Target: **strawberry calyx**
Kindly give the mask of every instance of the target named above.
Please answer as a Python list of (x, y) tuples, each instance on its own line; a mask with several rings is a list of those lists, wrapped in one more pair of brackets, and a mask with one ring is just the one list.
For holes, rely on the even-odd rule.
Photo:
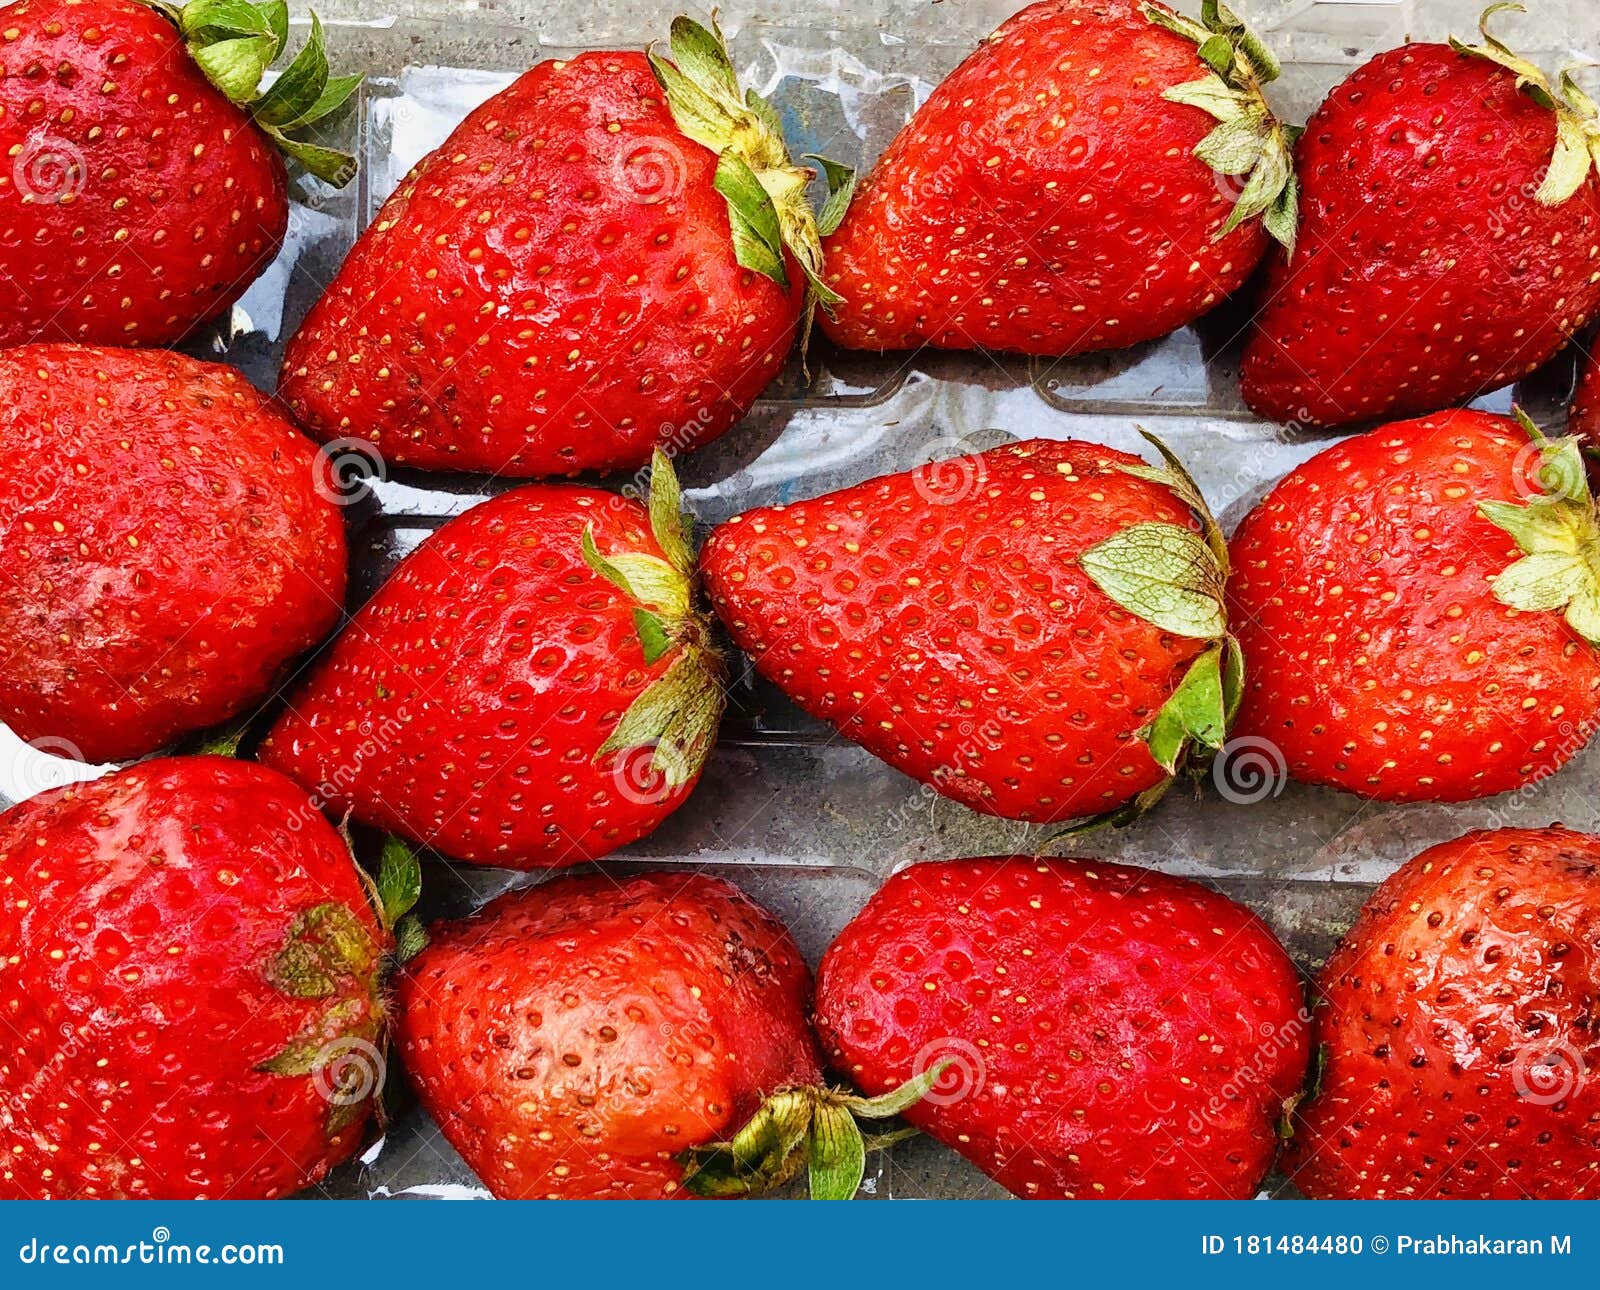
[(316, 12), (311, 13), (311, 30), (303, 47), (267, 90), (260, 89), (262, 78), (287, 47), (289, 22), (287, 0), (190, 0), (182, 5), (148, 1), (178, 26), (191, 55), (208, 79), (234, 103), (244, 109), (282, 152), (320, 180), (342, 188), (355, 176), (356, 162), (352, 155), (306, 140), (304, 133), (342, 108), (362, 83), (362, 75), (330, 76), (324, 30)]
[(1478, 513), (1512, 537), (1523, 556), (1490, 581), (1495, 597), (1510, 607), (1526, 612), (1561, 611), (1568, 626), (1592, 645), (1600, 646), (1600, 514), (1590, 490), (1580, 441), (1575, 436), (1549, 440), (1519, 407), (1514, 414), (1542, 456), (1536, 480), (1540, 490), (1523, 503), (1488, 501), (1479, 503)]
[(867, 1097), (842, 1089), (803, 1086), (782, 1089), (768, 1097), (731, 1139), (690, 1148), (675, 1158), (684, 1169), (683, 1185), (693, 1194), (713, 1199), (758, 1195), (784, 1185), (806, 1170), (811, 1200), (848, 1200), (856, 1196), (865, 1172), (866, 1153), (914, 1135), (917, 1131), (907, 1127), (880, 1134), (864, 1134), (858, 1121), (880, 1122), (902, 1114), (932, 1092), (953, 1061), (946, 1059), (881, 1096)]
[(1202, 109), (1219, 123), (1194, 149), (1194, 155), (1219, 175), (1248, 177), (1229, 217), (1215, 235), (1220, 239), (1249, 221), (1259, 217), (1266, 232), (1293, 254), (1298, 216), (1298, 191), (1292, 152), (1300, 131), (1276, 120), (1262, 89), (1281, 74), (1281, 65), (1255, 33), (1220, 0), (1203, 0), (1201, 17), (1198, 22), (1157, 3), (1145, 3), (1141, 10), (1149, 22), (1194, 42), (1202, 61), (1211, 69), (1206, 77), (1166, 89), (1164, 99)]
[(1139, 433), (1159, 451), (1165, 466), (1135, 465), (1118, 467), (1123, 473), (1167, 488), (1196, 516), (1201, 531), (1159, 520), (1131, 525), (1081, 554), (1080, 564), (1096, 586), (1125, 610), (1173, 635), (1206, 641), (1208, 646), (1194, 658), (1161, 710), (1138, 734), (1168, 778), (1125, 806), (1068, 830), (1073, 833), (1104, 824), (1124, 825), (1160, 800), (1180, 771), (1202, 771), (1225, 742), (1244, 690), (1243, 659), (1239, 644), (1228, 629), (1225, 595), (1229, 566), (1227, 541), (1197, 486), (1178, 458), (1157, 438), (1141, 428)]
[(714, 184), (727, 203), (737, 263), (765, 276), (784, 289), (790, 286), (785, 252), (793, 256), (808, 284), (806, 323), (817, 304), (829, 311), (843, 299), (823, 281), (822, 239), (837, 228), (849, 204), (855, 181), (853, 169), (817, 156), (830, 192), (820, 216), (813, 211), (807, 193), (816, 171), (791, 161), (775, 109), (752, 90), (742, 91), (714, 11), (709, 29), (681, 14), (670, 23), (670, 60), (647, 47), (646, 55), (675, 122), (684, 135), (718, 155)]
[(1542, 107), (1555, 113), (1557, 120), (1556, 141), (1549, 169), (1534, 199), (1549, 208), (1563, 204), (1581, 189), (1592, 171), (1600, 171), (1600, 106), (1577, 85), (1572, 69), (1563, 69), (1555, 85), (1541, 68), (1517, 54), (1489, 31), (1489, 21), (1500, 12), (1527, 12), (1522, 4), (1503, 0), (1486, 8), (1478, 18), (1482, 45), (1471, 45), (1450, 36), (1450, 46), (1460, 54), (1485, 59), (1516, 74), (1518, 88)]
[[(267, 979), (281, 994), (312, 1001), (344, 993), (280, 1050), (257, 1065), (259, 1071), (285, 1077), (313, 1077), (329, 1104), (323, 1132), (331, 1140), (360, 1119), (368, 1102), (381, 1095), (391, 1018), (384, 985), (392, 971), (426, 946), (426, 932), (412, 910), (421, 892), (421, 869), (415, 853), (402, 839), (386, 838), (376, 881), (357, 866), (383, 928), (392, 938), (393, 950), (385, 957), (361, 920), (341, 902), (326, 902), (306, 909), (294, 917), (281, 946), (264, 968)], [(356, 998), (346, 983), (364, 996)]]
[(694, 559), (691, 546), (692, 518), (683, 512), (680, 486), (666, 453), (658, 447), (653, 456), (647, 505), (652, 533), (665, 558), (644, 552), (599, 552), (591, 524), (582, 536), (582, 553), (587, 567), (626, 594), (634, 604), (633, 617), (647, 664), (674, 655), (664, 672), (632, 702), (597, 753), (595, 761), (635, 748), (651, 748), (650, 769), (673, 791), (695, 779), (710, 753), (725, 704), (725, 661), (711, 642), (709, 622), (694, 604)]

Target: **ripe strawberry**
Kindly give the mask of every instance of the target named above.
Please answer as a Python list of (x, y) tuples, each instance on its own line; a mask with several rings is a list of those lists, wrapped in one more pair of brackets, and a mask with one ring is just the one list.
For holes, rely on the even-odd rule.
[(827, 284), (843, 299), (823, 329), (841, 345), (874, 351), (931, 345), (1061, 355), (1132, 345), (1184, 327), (1245, 283), (1266, 250), (1269, 235), (1292, 245), (1295, 221), (1291, 131), (1274, 120), (1260, 90), (1280, 72), (1271, 55), (1225, 6), (1206, 0), (1200, 24), (1139, 0), (1043, 0), (1013, 16), (935, 90), (873, 168), (838, 232), (825, 243)]
[(1316, 1034), (1325, 1060), (1318, 1092), (1300, 1106), (1287, 1170), (1305, 1193), (1314, 1198), (1580, 1199), (1600, 1194), (1600, 1083), (1591, 1078), (1600, 1063), (1594, 1008), (1600, 984), (1592, 949), (1600, 935), (1600, 839), (1554, 827), (1476, 832), (1429, 849), (1411, 860), (1377, 890), (1320, 975)]
[(0, 715), (23, 740), (66, 740), (90, 763), (147, 755), (180, 735), (222, 722), (263, 697), (287, 662), (322, 639), (340, 618), (346, 582), (344, 530), (339, 508), (323, 487), (317, 450), (235, 371), (170, 353), (143, 353), (70, 345), (36, 345), (0, 352), (0, 450), (9, 466), (0, 476), (0, 633), (8, 646), (0, 660)]
[(1294, 777), (1384, 800), (1465, 800), (1513, 789), (1550, 775), (1579, 750), (1600, 719), (1600, 577), (1592, 564), (1600, 533), (1575, 440), (1548, 443), (1531, 424), (1479, 412), (1458, 411), (1376, 429), (1337, 443), (1287, 476), (1242, 522), (1232, 541), (1230, 617), (1251, 667), (1236, 732), (1275, 743)]
[(1254, 410), (1274, 420), (1328, 426), (1429, 412), (1516, 380), (1550, 359), (1600, 308), (1600, 180), (1592, 171), (1591, 149), (1600, 138), (1595, 106), (1564, 76), (1560, 90), (1485, 31), (1482, 46), (1413, 44), (1380, 55), (1348, 77), (1315, 112), (1299, 144), (1300, 236), (1294, 257), (1277, 257), (1242, 365), (1244, 397)]
[(373, 911), (346, 845), (294, 785), (264, 768), (218, 757), (161, 759), (35, 798), (0, 815), (0, 1011), (8, 1037), (0, 1065), (0, 1198), (271, 1198), (313, 1184), (357, 1146), (381, 1067), (378, 1047), (386, 1017), (378, 970), (392, 937)]
[(719, 436), (739, 419), (780, 368), (793, 339), (806, 285), (820, 266), (817, 225), (804, 195), (811, 172), (790, 164), (773, 111), (756, 96), (742, 97), (720, 35), (681, 17), (672, 24), (673, 64), (652, 54), (600, 51), (538, 65), (468, 116), (444, 144), (421, 162), (384, 206), (287, 349), (280, 388), (299, 419), (323, 438), (364, 435), (393, 463), (536, 477), (642, 466), (658, 444), (680, 452)]
[(311, 39), (269, 91), (257, 93), (258, 82), (287, 42), (287, 6), (280, 0), (193, 0), (179, 9), (124, 0), (19, 0), (0, 13), (0, 155), (7, 157), (0, 190), (0, 347), (42, 339), (125, 345), (170, 345), (236, 301), (282, 247), (289, 213), (281, 150), (321, 178), (342, 185), (354, 174), (352, 159), (297, 137), (344, 103), (362, 78), (329, 78), (322, 33), (314, 17)]
[(830, 947), (819, 970), (816, 1021), (831, 1063), (867, 1093), (885, 1090), (942, 1062), (949, 1062), (924, 1102), (905, 1111), (908, 1120), (966, 1157), (1013, 1193), (1026, 1198), (1241, 1198), (1249, 1196), (1273, 1161), (1278, 1116), (1299, 1087), (1307, 1065), (1310, 1028), (1294, 966), (1260, 919), (1220, 895), (1183, 879), (1098, 861), (1028, 857), (999, 857), (916, 865), (893, 876)]
[(1013, 819), (1059, 821), (1107, 811), (1126, 817), (1160, 796), (1183, 761), (1221, 745), (1239, 679), (1221, 605), (1226, 549), (1193, 485), (1172, 458), (1166, 471), (1097, 444), (1034, 440), (868, 482), (811, 501), (747, 512), (716, 529), (701, 556), (713, 606), (760, 671), (803, 707), (900, 770), (973, 809)]
[(431, 945), (410, 963), (399, 984), (399, 1050), (420, 1099), (452, 1143), (497, 1197), (646, 1198), (677, 1193), (682, 1170), (673, 1157), (753, 1114), (765, 1094), (790, 1083), (814, 1083), (820, 1071), (807, 1020), (811, 973), (784, 926), (728, 884), (705, 876), (656, 873), (619, 879), (600, 875), (564, 878), (503, 896), (469, 919), (435, 928)]
[(259, 756), (315, 792), (324, 805), (437, 848), (458, 860), (525, 869), (563, 866), (602, 856), (652, 831), (691, 791), (713, 742), (724, 701), (721, 658), (707, 643), (707, 625), (692, 604), (692, 568), (676, 480), (658, 451), (649, 506), (601, 490), (563, 485), (528, 486), (477, 506), (428, 537), (357, 614), (269, 733)]

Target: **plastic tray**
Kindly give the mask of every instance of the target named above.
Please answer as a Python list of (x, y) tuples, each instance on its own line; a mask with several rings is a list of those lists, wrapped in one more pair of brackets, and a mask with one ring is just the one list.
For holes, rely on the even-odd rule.
[[(860, 355), (815, 346), (809, 380), (794, 362), (739, 427), (679, 465), (688, 503), (705, 526), (752, 506), (811, 496), (881, 474), (1022, 437), (1085, 438), (1139, 452), (1136, 423), (1159, 434), (1184, 458), (1228, 528), (1271, 483), (1329, 441), (1259, 422), (1240, 404), (1236, 354), (1246, 310), (1228, 304), (1193, 328), (1132, 350), (1061, 361), (972, 354)], [(629, 864), (705, 868), (731, 878), (787, 922), (812, 962), (889, 873), (916, 860), (1034, 850), (1045, 832), (977, 815), (937, 797), (795, 710), (736, 657), (730, 707), (717, 749), (695, 796), (653, 836), (616, 859)], [(1388, 806), (1286, 783), (1271, 749), (1233, 746), (1217, 779), (1197, 794), (1177, 791), (1133, 829), (1081, 838), (1074, 851), (1201, 878), (1262, 913), (1306, 971), (1319, 966), (1375, 883), (1422, 848), (1480, 826), (1564, 824), (1600, 832), (1600, 748), (1590, 748), (1559, 775), (1525, 792), (1463, 806)], [(534, 62), (577, 50), (470, 11), (450, 23), (403, 18), (329, 23), (335, 61), (371, 77), (344, 132), (362, 160), (361, 179), (341, 194), (300, 179), (286, 249), (225, 322), (188, 348), (233, 363), (270, 391), (284, 343), (387, 193), (468, 111)], [(778, 105), (794, 151), (869, 163), (948, 69), (1015, 6), (988, 2), (913, 8), (902, 0), (842, 11), (813, 0), (814, 26), (726, 25), (741, 75)], [(1471, 33), (1478, 0), (1237, 0), (1287, 64), (1273, 95), (1284, 117), (1298, 122), (1355, 63), (1401, 41)], [(400, 558), (443, 521), (516, 482), (382, 469), (350, 511), (354, 570), (350, 606), (359, 606)], [(348, 1197), (486, 1194), (420, 1109), (408, 1108), (367, 1152), (310, 1194)], [(866, 1192), (880, 1196), (1003, 1196), (1003, 1191), (931, 1140), (911, 1140), (869, 1161)], [(532, 876), (429, 862), (424, 913), (457, 914)], [(13, 800), (98, 771), (28, 750), (0, 726), (0, 793)], [(1576, 1), (1541, 6), (1544, 30), (1590, 33), (1523, 44), (1548, 67), (1600, 54), (1594, 17), (1579, 28)], [(1574, 372), (1566, 356), (1514, 391), (1542, 424), (1559, 426)], [(665, 35), (666, 7), (655, 26), (633, 32), (632, 43)], [(1503, 412), (1513, 399), (1508, 389), (1481, 402)]]

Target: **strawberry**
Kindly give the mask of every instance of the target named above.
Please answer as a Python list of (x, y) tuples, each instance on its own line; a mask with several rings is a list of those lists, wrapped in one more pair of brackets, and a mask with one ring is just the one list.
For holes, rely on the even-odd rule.
[(962, 1154), (1013, 1193), (1026, 1198), (1245, 1198), (1273, 1162), (1276, 1120), (1299, 1088), (1308, 1060), (1310, 1031), (1294, 966), (1262, 921), (1221, 895), (1183, 879), (1098, 861), (1018, 856), (919, 864), (895, 874), (831, 945), (818, 972), (817, 1025), (831, 1063), (867, 1093), (886, 1090), (937, 1065), (943, 1070), (924, 1101), (905, 1110), (906, 1119)]
[(490, 1190), (499, 1197), (647, 1198), (677, 1194), (682, 1170), (673, 1157), (754, 1113), (764, 1093), (819, 1077), (815, 1043), (806, 1021), (811, 973), (784, 926), (725, 882), (699, 875), (656, 873), (618, 879), (599, 875), (566, 878), (507, 894), (465, 921), (434, 927), (430, 946), (409, 964), (398, 985), (400, 1052), (419, 1099)]
[(1600, 310), (1600, 183), (1592, 159), (1600, 156), (1600, 122), (1594, 105), (1567, 75), (1556, 89), (1539, 69), (1513, 54), (1485, 29), (1481, 46), (1414, 44), (1378, 55), (1339, 85), (1310, 119), (1298, 148), (1301, 218), (1297, 252), (1276, 258), (1243, 362), (1243, 395), (1252, 409), (1277, 421), (1329, 426), (1425, 413), (1512, 382), (1545, 363)]
[(360, 610), (267, 735), (258, 756), (313, 791), (325, 806), (437, 848), (458, 860), (524, 869), (563, 866), (602, 856), (652, 831), (691, 791), (712, 744), (724, 702), (721, 658), (707, 643), (707, 625), (692, 605), (692, 566), (676, 480), (659, 451), (648, 505), (596, 489), (565, 485), (526, 486), (475, 507), (431, 535)]
[(781, 367), (819, 261), (817, 224), (804, 195), (811, 173), (790, 163), (773, 110), (753, 94), (742, 98), (720, 34), (680, 17), (671, 25), (674, 63), (653, 54), (599, 51), (539, 64), (467, 117), (442, 146), (419, 163), (381, 210), (287, 349), (280, 389), (299, 419), (324, 439), (365, 435), (391, 463), (534, 477), (643, 466), (658, 444), (680, 452), (715, 438), (739, 420)]
[(1260, 89), (1280, 73), (1275, 59), (1223, 4), (1205, 0), (1201, 23), (1180, 17), (1163, 5), (1129, 0), (1043, 0), (1012, 16), (940, 85), (873, 167), (838, 231), (825, 242), (826, 281), (843, 300), (822, 326), (836, 342), (855, 349), (888, 350), (924, 345), (1062, 355), (1134, 345), (1184, 327), (1245, 283), (1273, 237), (1292, 243), (1295, 219), (1291, 132), (1273, 118)]
[(974, 810), (1019, 820), (1057, 821), (1110, 812), (1122, 819), (1157, 799), (1183, 764), (1221, 745), (1239, 678), (1222, 610), (1225, 546), (1192, 482), (1170, 456), (1165, 471), (1098, 444), (1034, 440), (860, 484), (811, 501), (751, 511), (715, 529), (702, 552), (702, 568), (715, 609), (756, 668), (801, 706), (904, 772)]
[(1550, 775), (1578, 751), (1600, 720), (1600, 576), (1594, 564), (1600, 531), (1575, 440), (1548, 443), (1530, 423), (1470, 410), (1382, 427), (1339, 442), (1289, 474), (1242, 522), (1233, 538), (1229, 612), (1250, 669), (1236, 733), (1275, 744), (1294, 777), (1384, 800), (1462, 801), (1516, 788)]
[(322, 31), (314, 16), (309, 42), (269, 90), (258, 93), (258, 82), (288, 39), (284, 0), (192, 0), (179, 8), (121, 0), (19, 0), (0, 13), (0, 151), (7, 159), (0, 187), (0, 347), (41, 339), (155, 347), (175, 342), (232, 304), (276, 255), (284, 240), (288, 215), (287, 178), (280, 150), (328, 182), (343, 184), (354, 174), (351, 158), (301, 138), (305, 128), (327, 117), (351, 96), (361, 77), (329, 78)]
[(285, 664), (324, 638), (341, 616), (346, 581), (344, 524), (314, 447), (234, 370), (169, 353), (140, 353), (72, 345), (36, 345), (0, 352), (0, 449), (9, 467), (0, 477), (0, 634), (8, 644), (0, 663), (0, 715), (22, 739), (64, 741), (89, 762), (130, 759), (239, 713), (267, 693)]
[(213, 757), (160, 759), (37, 797), (0, 815), (0, 1010), (8, 1038), (0, 1066), (0, 1198), (271, 1198), (311, 1185), (356, 1148), (379, 1074), (386, 1010), (379, 984), (379, 964), (392, 945), (389, 928), (369, 907), (363, 879), (342, 839), (288, 780), (260, 766)]
[(1592, 949), (1600, 935), (1600, 839), (1556, 828), (1479, 831), (1429, 849), (1408, 862), (1378, 889), (1322, 971), (1314, 1014), (1323, 1064), (1319, 1091), (1300, 1106), (1286, 1171), (1312, 1198), (1575, 1199), (1600, 1194), (1600, 1084), (1591, 1078), (1600, 1060), (1595, 1010), (1600, 981)]

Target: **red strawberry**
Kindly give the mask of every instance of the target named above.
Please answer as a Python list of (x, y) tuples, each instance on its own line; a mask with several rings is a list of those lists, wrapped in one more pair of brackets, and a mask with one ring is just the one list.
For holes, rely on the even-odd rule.
[(701, 876), (658, 873), (619, 879), (600, 875), (566, 878), (503, 896), (468, 920), (435, 928), (431, 945), (411, 962), (399, 985), (398, 1044), (417, 1094), (452, 1143), (497, 1197), (647, 1198), (677, 1193), (682, 1170), (673, 1157), (750, 1117), (768, 1091), (818, 1078), (815, 1044), (806, 1021), (811, 973), (784, 926), (725, 882)]
[(1319, 1091), (1301, 1106), (1287, 1169), (1311, 1198), (1570, 1199), (1600, 1195), (1600, 1081), (1600, 1040), (1595, 1015), (1600, 979), (1593, 948), (1600, 942), (1600, 839), (1556, 828), (1480, 831), (1429, 849), (1408, 862), (1376, 892), (1323, 970), (1316, 1009), (1316, 1036), (1325, 1060)]
[(8, 646), (0, 662), (0, 716), (25, 740), (67, 741), (89, 762), (130, 759), (237, 714), (267, 693), (284, 664), (322, 639), (340, 619), (346, 580), (344, 526), (313, 445), (233, 370), (168, 353), (142, 353), (69, 345), (37, 345), (0, 353), (0, 450), (9, 466), (0, 476), (0, 632)]
[(441, 147), (423, 160), (384, 206), (286, 351), (281, 390), (299, 418), (323, 438), (364, 435), (393, 463), (532, 476), (642, 466), (658, 444), (680, 452), (719, 436), (739, 419), (780, 368), (793, 339), (808, 276), (819, 267), (817, 227), (804, 195), (810, 172), (791, 165), (772, 110), (757, 97), (742, 98), (720, 37), (681, 17), (672, 24), (673, 63), (636, 53), (602, 51), (538, 65), (471, 114)]
[(691, 791), (712, 744), (724, 702), (721, 658), (707, 643), (707, 625), (692, 605), (692, 567), (675, 478), (658, 452), (649, 510), (635, 501), (599, 490), (563, 485), (528, 486), (475, 507), (429, 537), (360, 610), (267, 736), (259, 756), (315, 791), (324, 805), (437, 848), (460, 860), (525, 869), (568, 865), (604, 855), (652, 831)]
[(865, 483), (807, 502), (752, 511), (716, 529), (701, 556), (714, 607), (755, 666), (801, 706), (902, 771), (975, 810), (1016, 819), (1056, 821), (1150, 804), (1191, 751), (1220, 747), (1237, 681), (1220, 601), (1225, 551), (1196, 490), (1173, 460), (1165, 472), (1098, 444), (1035, 440)]
[(1424, 413), (1514, 381), (1549, 360), (1600, 308), (1600, 180), (1591, 170), (1590, 146), (1600, 135), (1594, 105), (1565, 77), (1560, 90), (1485, 31), (1483, 46), (1413, 44), (1377, 56), (1338, 86), (1309, 121), (1298, 149), (1301, 219), (1297, 252), (1276, 260), (1243, 364), (1243, 393), (1251, 408), (1274, 420), (1326, 426)]
[(357, 1147), (381, 1064), (378, 1049), (385, 1017), (378, 970), (391, 938), (368, 904), (363, 880), (342, 840), (293, 784), (257, 765), (208, 757), (158, 760), (38, 797), (0, 816), (0, 1012), (8, 1036), (0, 1065), (0, 1198), (271, 1198), (311, 1185)]
[(1295, 215), (1290, 132), (1273, 119), (1260, 90), (1280, 69), (1269, 53), (1226, 7), (1207, 0), (1201, 24), (1139, 0), (1043, 0), (1013, 16), (939, 86), (876, 164), (837, 233), (825, 243), (828, 284), (844, 299), (824, 328), (840, 344), (873, 351), (931, 345), (1057, 355), (1134, 345), (1189, 324), (1244, 283), (1265, 252), (1269, 234), (1292, 243)]
[(907, 1119), (966, 1157), (1012, 1192), (1025, 1198), (1242, 1198), (1250, 1195), (1274, 1159), (1276, 1121), (1306, 1072), (1310, 1032), (1295, 968), (1262, 921), (1223, 896), (1183, 879), (1098, 861), (1002, 857), (916, 865), (895, 875), (830, 946), (819, 971), (816, 1021), (833, 1066), (868, 1093), (887, 1089), (940, 1063), (949, 1062), (924, 1102), (905, 1111)]
[(352, 159), (296, 138), (303, 127), (328, 116), (351, 95), (360, 77), (328, 78), (321, 26), (271, 89), (258, 94), (257, 83), (287, 41), (287, 7), (279, 0), (194, 0), (173, 10), (132, 0), (20, 0), (0, 12), (0, 154), (7, 158), (0, 187), (0, 347), (41, 339), (124, 345), (171, 344), (233, 303), (276, 255), (285, 235), (289, 207), (280, 148), (323, 179), (344, 184), (353, 172)]
[(1600, 576), (1592, 565), (1600, 533), (1575, 440), (1551, 444), (1508, 418), (1462, 410), (1383, 427), (1335, 444), (1287, 476), (1245, 519), (1233, 538), (1229, 612), (1250, 670), (1236, 733), (1276, 744), (1294, 777), (1385, 800), (1464, 800), (1516, 788), (1551, 774), (1579, 750), (1600, 719)]

